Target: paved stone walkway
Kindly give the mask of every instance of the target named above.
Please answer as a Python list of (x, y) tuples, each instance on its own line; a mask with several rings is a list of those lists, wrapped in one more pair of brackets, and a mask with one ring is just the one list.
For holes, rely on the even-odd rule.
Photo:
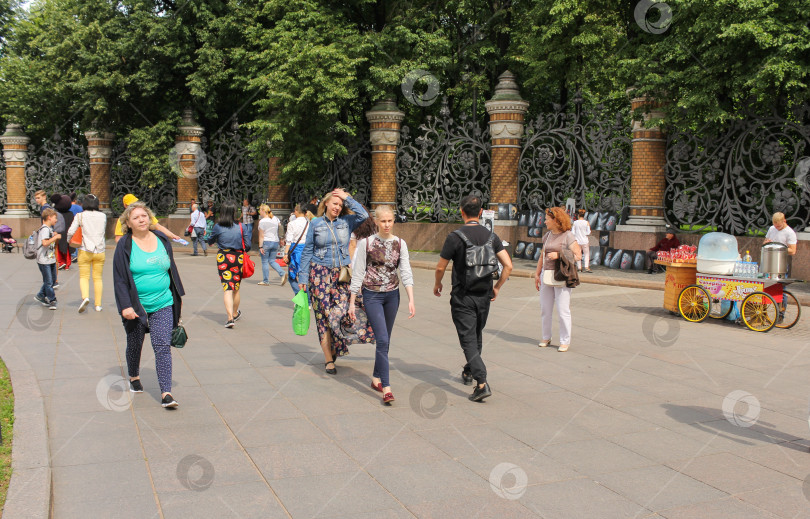
[[(416, 270), (417, 317), (409, 321), (403, 304), (393, 335), (391, 353), (394, 405), (386, 408), (368, 385), (373, 362), (373, 345), (353, 346), (350, 355), (339, 360), (337, 377), (325, 375), (315, 331), (302, 338), (291, 333), (290, 287), (256, 287), (254, 278), (243, 287), (243, 317), (234, 330), (225, 330), (222, 298), (212, 257), (190, 257), (178, 248), (177, 260), (186, 290), (184, 320), (192, 340), (184, 350), (174, 350), (174, 395), (181, 405), (175, 412), (161, 409), (151, 348), (145, 345), (141, 371), (145, 394), (126, 393), (125, 335), (114, 306), (110, 249), (103, 311), (78, 314), (78, 271), (60, 272), (59, 311), (49, 313), (32, 300), (40, 282), (36, 266), (19, 255), (0, 255), (3, 328), (0, 353), (9, 362), (19, 406), (31, 394), (41, 393), (47, 426), (42, 451), (52, 475), (52, 517), (283, 517), (592, 518), (661, 517), (810, 518), (810, 464), (808, 418), (810, 339), (808, 316), (793, 329), (759, 334), (727, 322), (688, 323), (661, 309), (662, 291), (589, 284), (576, 288), (573, 295), (574, 336), (569, 353), (539, 347), (539, 302), (531, 280), (514, 277), (505, 287), (490, 314), (484, 353), (494, 396), (480, 405), (466, 400), (470, 390), (459, 379), (462, 356), (449, 315), (449, 272), (443, 298), (431, 295), (433, 272)], [(15, 460), (29, 457), (13, 481), (10, 499), (37, 501), (36, 433), (15, 436)], [(31, 423), (36, 406), (29, 402), (20, 423)], [(30, 386), (16, 384), (32, 373)]]

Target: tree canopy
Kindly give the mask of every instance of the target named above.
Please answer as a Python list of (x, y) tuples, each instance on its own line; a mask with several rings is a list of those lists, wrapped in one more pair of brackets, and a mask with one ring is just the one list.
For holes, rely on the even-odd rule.
[(664, 100), (667, 119), (674, 124), (697, 126), (731, 120), (750, 110), (761, 111), (807, 102), (810, 71), (810, 26), (801, 0), (684, 0), (656, 4), (649, 0), (357, 0), (336, 1), (322, 0), (34, 0), (26, 10), (9, 0), (0, 0), (0, 119), (19, 121), (36, 141), (49, 137), (58, 128), (63, 134), (93, 129), (110, 131), (129, 140), (134, 162), (146, 168), (145, 183), (154, 185), (171, 173), (167, 158), (183, 108), (192, 107), (210, 136), (236, 119), (252, 128), (257, 156), (281, 156), (286, 180), (317, 178), (325, 162), (345, 152), (343, 136), (360, 133), (367, 126), (364, 113), (381, 97), (394, 97), (411, 125), (438, 111), (439, 103), (411, 103), (403, 96), (402, 83), (414, 69), (430, 72), (415, 88), (424, 90), (433, 76), (454, 110), (484, 116), (484, 101), (491, 96), (499, 74), (508, 68), (516, 73), (532, 112), (565, 108), (576, 91), (588, 102), (626, 108), (628, 88)]

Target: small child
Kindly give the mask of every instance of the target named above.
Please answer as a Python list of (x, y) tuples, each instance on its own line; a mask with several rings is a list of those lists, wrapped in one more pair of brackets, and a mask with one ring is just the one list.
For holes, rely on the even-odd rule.
[(42, 275), (43, 283), (42, 288), (34, 298), (44, 306), (48, 306), (50, 310), (57, 310), (57, 302), (53, 287), (56, 276), (56, 266), (55, 243), (61, 238), (61, 234), (53, 232), (53, 227), (56, 223), (58, 218), (55, 210), (51, 208), (47, 208), (43, 210), (41, 215), (42, 225), (38, 232), (38, 240), (40, 245), (37, 251), (37, 263)]

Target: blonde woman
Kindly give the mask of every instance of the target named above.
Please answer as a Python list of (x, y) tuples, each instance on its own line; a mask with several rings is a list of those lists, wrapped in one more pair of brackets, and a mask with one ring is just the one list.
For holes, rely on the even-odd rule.
[(260, 245), (259, 251), (261, 256), (263, 279), (258, 285), (265, 286), (269, 285), (269, 271), (271, 266), (275, 270), (281, 280), (281, 285), (283, 285), (288, 281), (288, 276), (281, 268), (275, 260), (277, 252), (279, 248), (279, 236), (280, 222), (278, 218), (274, 216), (268, 205), (262, 204), (259, 208), (259, 214), (261, 218), (258, 225), (258, 241)]

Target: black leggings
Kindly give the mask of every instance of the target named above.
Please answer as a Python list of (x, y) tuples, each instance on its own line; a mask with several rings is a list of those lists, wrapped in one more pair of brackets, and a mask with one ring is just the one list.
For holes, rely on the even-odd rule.
[[(151, 341), (155, 356), (157, 375), (161, 393), (171, 392), (172, 369), (171, 345), (171, 336), (173, 321), (173, 313), (172, 306), (168, 306), (147, 315)], [(146, 331), (145, 327), (139, 319), (135, 319), (135, 329), (127, 334), (127, 344), (126, 355), (128, 371), (130, 378), (139, 376), (139, 368), (142, 349)]]

